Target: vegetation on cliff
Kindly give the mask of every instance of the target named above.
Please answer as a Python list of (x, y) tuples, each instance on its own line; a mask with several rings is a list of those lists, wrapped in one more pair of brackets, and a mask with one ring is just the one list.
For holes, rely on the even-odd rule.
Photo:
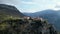
[[(33, 18), (28, 19), (24, 18), (19, 19), (21, 18), (17, 19), (14, 19), (13, 18), (5, 20), (0, 23), (0, 33), (3, 34), (58, 34), (58, 33), (52, 24), (49, 24), (46, 20), (42, 19), (42, 20), (37, 18), (31, 19)], [(28, 18), (28, 17), (27, 16), (27, 18)]]

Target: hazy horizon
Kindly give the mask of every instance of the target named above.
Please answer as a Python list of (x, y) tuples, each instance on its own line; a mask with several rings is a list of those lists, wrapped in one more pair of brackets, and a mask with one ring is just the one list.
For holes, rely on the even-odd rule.
[(16, 6), (18, 9), (19, 10), (23, 13), (33, 13), (39, 11), (50, 9), (55, 10), (60, 10), (60, 0), (0, 0), (0, 4), (7, 4)]

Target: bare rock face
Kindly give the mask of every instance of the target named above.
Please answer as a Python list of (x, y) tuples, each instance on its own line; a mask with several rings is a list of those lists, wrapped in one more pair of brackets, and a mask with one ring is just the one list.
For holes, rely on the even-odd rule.
[[(11, 18), (10, 20), (5, 20), (5, 21), (2, 21), (2, 23), (0, 23), (1, 25), (6, 24), (5, 26), (3, 26), (0, 28), (0, 32), (2, 34), (4, 33), (4, 34), (58, 34), (54, 26), (48, 23), (46, 20), (43, 19), (43, 21), (40, 20), (35, 20), (35, 19), (24, 19), (24, 18), (13, 20)], [(7, 26), (5, 27), (5, 26)], [(8, 27), (8, 26), (10, 26)], [(4, 27), (4, 28), (3, 28)], [(4, 29), (5, 28), (5, 29)]]

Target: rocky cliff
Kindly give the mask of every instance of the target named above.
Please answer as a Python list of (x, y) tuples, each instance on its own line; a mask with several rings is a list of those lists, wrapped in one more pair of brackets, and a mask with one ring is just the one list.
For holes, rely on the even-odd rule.
[(47, 21), (43, 19), (43, 20), (35, 18), (36, 19), (30, 19), (32, 18), (28, 19), (22, 18), (20, 19), (14, 19), (16, 20), (13, 19), (2, 21), (2, 23), (0, 23), (0, 33), (3, 34), (58, 34), (58, 33), (53, 25), (48, 23)]

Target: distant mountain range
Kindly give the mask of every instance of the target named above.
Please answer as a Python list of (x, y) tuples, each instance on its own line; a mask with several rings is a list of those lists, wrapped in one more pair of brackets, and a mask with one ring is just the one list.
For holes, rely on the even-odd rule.
[(4, 14), (17, 17), (20, 17), (24, 16), (16, 7), (9, 5), (4, 4), (0, 4), (0, 14)]
[(44, 11), (40, 11), (35, 13), (24, 13), (25, 15), (33, 17), (41, 17), (48, 20), (48, 22), (55, 25), (58, 30), (60, 30), (60, 9), (59, 11), (51, 10), (42, 10)]

